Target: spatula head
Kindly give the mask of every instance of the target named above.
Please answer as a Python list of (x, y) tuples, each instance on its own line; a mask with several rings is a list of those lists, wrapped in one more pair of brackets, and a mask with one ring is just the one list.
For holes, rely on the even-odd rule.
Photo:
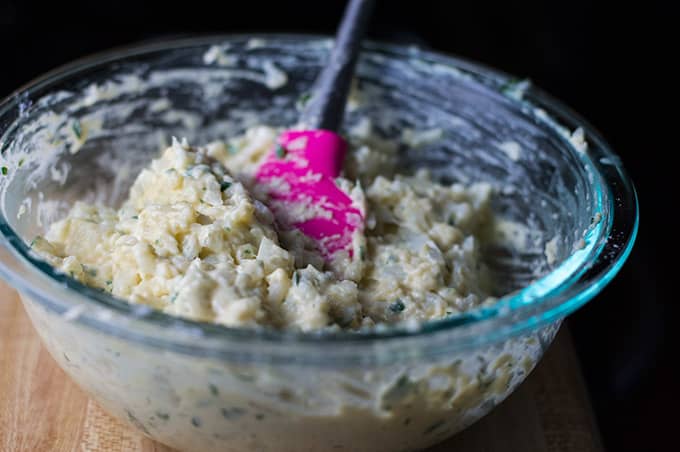
[(351, 197), (336, 184), (336, 179), (340, 174), (347, 146), (345, 140), (334, 132), (323, 130), (296, 130), (284, 132), (279, 138), (277, 145), (259, 168), (255, 178), (259, 184), (263, 184), (268, 195), (270, 208), (282, 218), (294, 218), (290, 225), (298, 229), (307, 236), (315, 240), (325, 258), (330, 261), (334, 253), (344, 249), (352, 256), (352, 238), (355, 232), (363, 227), (363, 213), (354, 203)]

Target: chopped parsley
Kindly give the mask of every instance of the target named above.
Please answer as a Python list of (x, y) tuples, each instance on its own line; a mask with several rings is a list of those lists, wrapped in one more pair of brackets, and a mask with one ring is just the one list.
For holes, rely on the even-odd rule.
[(172, 303), (174, 303), (178, 296), (178, 292), (174, 292), (176, 293), (172, 294), (169, 301)]
[(217, 396), (219, 395), (219, 391), (216, 385), (212, 384), (209, 384), (209, 389), (211, 393), (213, 396)]
[(224, 191), (231, 187), (232, 183), (228, 181), (224, 181), (220, 183), (220, 190), (223, 191)]
[(516, 88), (519, 83), (522, 81), (516, 78), (512, 78), (506, 82), (502, 85), (500, 89), (502, 93), (508, 94), (512, 93), (512, 91)]
[(296, 286), (299, 285), (300, 279), (300, 275), (298, 271), (296, 270), (293, 275), (293, 278)]
[(397, 380), (396, 385), (397, 388), (402, 388), (406, 386), (409, 382), (410, 381), (407, 375), (401, 375), (399, 379)]
[(97, 275), (97, 270), (94, 268), (89, 267), (85, 265), (81, 265), (83, 272), (87, 274), (92, 277), (96, 277)]
[(478, 373), (476, 377), (478, 386), (479, 389), (484, 391), (488, 389), (491, 385), (493, 382), (493, 378), (486, 375), (486, 371), (483, 367)]
[(2, 166), (0, 170), (2, 173), (2, 175), (7, 175), (8, 173), (8, 168), (6, 166)]
[(275, 151), (276, 156), (281, 159), (285, 158), (286, 154), (287, 156), (287, 151), (282, 145), (278, 144), (277, 145)]
[(24, 161), (24, 158), (21, 158), (18, 163), (18, 167), (21, 167), (24, 163), (25, 159)]
[(169, 420), (170, 416), (169, 414), (161, 412), (157, 412), (155, 413), (158, 418), (165, 421)]
[(226, 419), (230, 419), (237, 418), (244, 415), (246, 411), (241, 408), (235, 407), (229, 409), (227, 408), (221, 408), (221, 412), (222, 416)]
[(201, 421), (199, 417), (193, 416), (191, 420), (192, 425), (196, 427), (200, 427), (201, 425)]
[(439, 420), (441, 421), (436, 422), (426, 429), (423, 433), (425, 435), (429, 434), (433, 432), (441, 427), (445, 424), (445, 421), (443, 420)]
[(361, 245), (359, 249), (359, 256), (362, 261), (366, 259), (366, 251), (365, 246)]
[(195, 178), (203, 173), (208, 172), (210, 171), (210, 167), (208, 165), (199, 163), (200, 164), (192, 165), (188, 166), (185, 171), (184, 174), (186, 177), (190, 177)]
[(83, 138), (82, 137), (82, 126), (80, 121), (76, 119), (76, 120), (73, 121), (72, 125), (72, 129), (74, 133), (74, 135), (79, 139)]
[(41, 241), (41, 236), (37, 235), (30, 243), (30, 247), (33, 247), (40, 239)]
[(307, 103), (308, 103), (312, 96), (313, 95), (309, 92), (304, 92), (306, 93), (301, 94), (297, 101), (297, 105), (301, 108), (305, 107)]
[(141, 430), (148, 435), (149, 435), (149, 433), (147, 429), (142, 422), (138, 420), (130, 410), (126, 409), (126, 413), (128, 417), (128, 420), (136, 427)]
[(396, 300), (396, 301), (391, 304), (390, 303), (389, 309), (394, 313), (399, 313), (403, 311), (404, 311), (405, 307), (404, 303), (399, 299)]
[(134, 215), (130, 218), (133, 219), (137, 220), (139, 217), (138, 215)]

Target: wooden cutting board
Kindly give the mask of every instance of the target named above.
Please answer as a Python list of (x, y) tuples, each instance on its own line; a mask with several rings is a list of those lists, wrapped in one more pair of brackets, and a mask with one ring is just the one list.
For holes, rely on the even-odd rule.
[[(168, 452), (173, 450), (144, 437), (107, 414), (66, 376), (42, 346), (15, 292), (0, 281), (0, 452), (80, 451), (95, 452)], [(465, 431), (430, 450), (434, 452), (454, 451), (477, 452), (501, 451), (506, 452), (596, 452), (602, 449), (587, 395), (568, 332), (564, 327), (552, 347), (527, 380), (518, 390), (489, 415)]]

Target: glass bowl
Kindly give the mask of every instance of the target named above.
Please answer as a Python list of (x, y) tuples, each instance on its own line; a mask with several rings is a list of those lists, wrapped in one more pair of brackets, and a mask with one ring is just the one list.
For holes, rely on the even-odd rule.
[(474, 63), (410, 47), (366, 43), (358, 69), (358, 90), (350, 101), (345, 123), (348, 130), (369, 116), (378, 135), (401, 140), (407, 131), (435, 131), (436, 140), (424, 140), (419, 146), (401, 146), (399, 165), (405, 171), (426, 167), (441, 181), (487, 181), (495, 187), (493, 208), (499, 218), (515, 226), (505, 238), (519, 247), (492, 244), (484, 252), (504, 294), (497, 302), (459, 315), (417, 326), (399, 326), (356, 333), (323, 334), (229, 328), (172, 317), (140, 305), (132, 305), (57, 272), (31, 252), (30, 241), (52, 221), (63, 216), (75, 198), (116, 205), (137, 173), (173, 135), (197, 144), (232, 135), (258, 122), (282, 127), (296, 123), (298, 99), (305, 95), (330, 50), (331, 40), (307, 36), (273, 35), (205, 37), (142, 45), (86, 58), (52, 72), (17, 91), (0, 105), (1, 164), (0, 187), (0, 275), (17, 289), (39, 335), (58, 364), (106, 409), (153, 439), (182, 450), (373, 451), (378, 443), (382, 451), (417, 450), (432, 445), (470, 425), (497, 405), (523, 381), (551, 343), (564, 317), (592, 298), (612, 279), (628, 256), (637, 231), (638, 213), (635, 191), (618, 158), (587, 122), (536, 88)]

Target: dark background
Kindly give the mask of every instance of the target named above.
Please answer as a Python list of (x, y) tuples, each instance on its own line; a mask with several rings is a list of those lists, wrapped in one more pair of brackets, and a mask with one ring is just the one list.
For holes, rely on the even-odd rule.
[[(677, 149), (678, 114), (673, 102), (680, 81), (673, 70), (680, 48), (674, 28), (679, 25), (669, 3), (659, 1), (605, 3), (577, 0), (568, 2), (536, 1), (501, 2), (413, 1), (381, 1), (375, 13), (370, 35), (375, 39), (408, 42), (473, 59), (521, 77), (527, 77), (583, 115), (601, 131), (624, 162), (637, 186), (641, 205), (641, 230), (635, 249), (620, 275), (596, 298), (569, 319), (606, 448), (611, 451), (675, 450), (679, 373), (671, 364), (677, 354), (670, 339), (678, 333), (672, 324), (677, 317), (676, 299), (670, 297), (672, 263), (664, 264), (674, 253), (678, 222), (670, 214), (677, 205), (672, 160)], [(196, 1), (179, 3), (120, 0), (113, 2), (72, 1), (50, 3), (48, 7), (34, 1), (0, 0), (0, 96), (4, 96), (39, 74), (78, 57), (112, 47), (143, 40), (187, 34), (262, 31), (288, 31), (332, 34), (343, 9), (344, 1), (223, 1), (213, 4)]]

